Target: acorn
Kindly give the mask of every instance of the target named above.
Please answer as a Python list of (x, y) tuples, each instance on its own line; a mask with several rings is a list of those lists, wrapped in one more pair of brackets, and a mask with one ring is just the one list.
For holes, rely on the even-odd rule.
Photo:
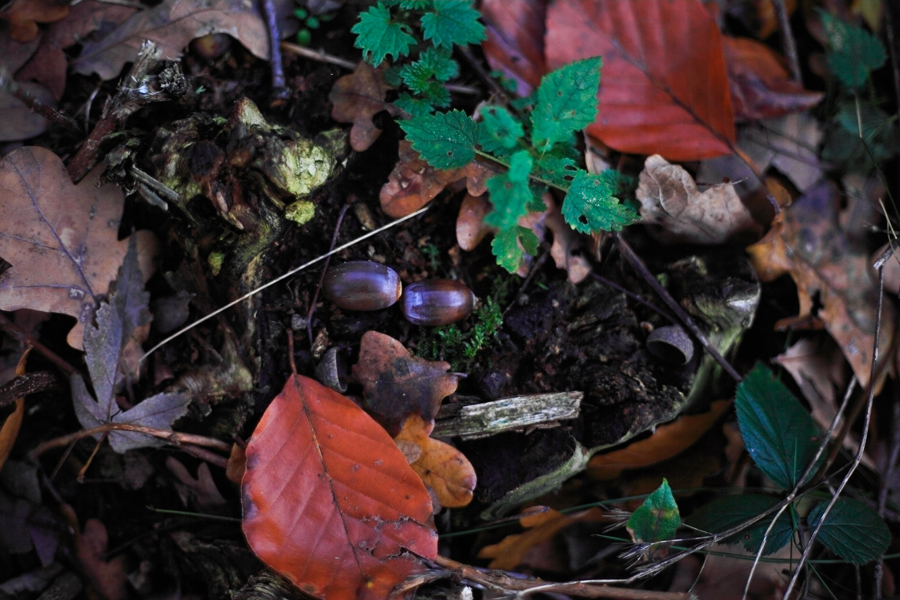
[(458, 281), (446, 279), (433, 279), (419, 282), (408, 285), (403, 294), (402, 311), (407, 320), (416, 325), (437, 326), (449, 324), (468, 317), (472, 312), (474, 305), (474, 295), (468, 287)]
[(379, 310), (392, 306), (401, 296), (402, 286), (399, 276), (394, 270), (382, 264), (370, 261), (351, 261), (331, 268), (326, 275), (323, 285), (323, 293), (331, 302), (344, 309), (358, 311), (370, 311)]

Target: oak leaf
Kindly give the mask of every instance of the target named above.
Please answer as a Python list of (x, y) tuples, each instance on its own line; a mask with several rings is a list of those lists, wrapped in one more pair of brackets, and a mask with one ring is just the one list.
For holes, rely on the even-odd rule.
[[(747, 248), (760, 280), (771, 281), (784, 274), (790, 274), (796, 285), (799, 301), (799, 316), (780, 321), (779, 327), (819, 320), (838, 344), (862, 386), (867, 386), (871, 372), (876, 318), (876, 287), (870, 276), (866, 245), (852, 240), (838, 225), (838, 193), (829, 183), (822, 182), (812, 188), (781, 213), (783, 220), (771, 229), (763, 240)], [(882, 316), (881, 351), (886, 353), (894, 334), (895, 317), (891, 305), (886, 305)], [(875, 387), (880, 390), (883, 377)]]
[(352, 401), (308, 378), (293, 374), (265, 412), (248, 445), (246, 471), (242, 484), (243, 528), (249, 544), (260, 559), (294, 583), (305, 593), (320, 598), (386, 598), (406, 577), (425, 570), (415, 555), (434, 559), (437, 549), (437, 535), (428, 524), (432, 510), (428, 492), (388, 434)]
[(397, 435), (410, 414), (417, 414), (427, 421), (432, 420), (439, 409), (442, 399), (456, 391), (459, 375), (448, 372), (451, 364), (441, 361), (430, 361), (414, 356), (398, 341), (380, 332), (368, 331), (361, 338), (359, 361), (352, 368), (352, 375), (364, 387), (364, 405), (367, 411), (393, 435)]
[[(7, 85), (0, 86), (0, 113), (3, 117), (0, 121), (0, 141), (19, 141), (31, 138), (44, 132), (47, 126), (47, 120), (35, 113), (21, 100), (16, 98)], [(39, 46), (40, 38), (26, 43), (19, 43), (11, 39), (8, 33), (0, 30), (0, 61), (9, 73), (16, 73), (16, 84), (24, 91), (42, 102), (52, 105), (53, 100), (49, 91), (39, 84), (18, 77), (18, 71), (36, 52)]]
[(447, 185), (465, 178), (468, 191), (472, 196), (480, 196), (486, 192), (485, 181), (498, 172), (496, 166), (476, 160), (459, 169), (441, 170), (433, 168), (413, 150), (410, 142), (403, 140), (399, 146), (399, 160), (380, 192), (380, 202), (385, 214), (393, 218), (400, 218), (418, 210), (439, 194)]
[[(434, 420), (424, 420), (419, 414), (412, 414), (407, 419), (401, 431), (393, 440), (402, 448), (403, 443), (411, 444), (419, 450), (415, 459), (409, 462), (412, 468), (433, 491), (443, 507), (456, 508), (466, 506), (471, 502), (477, 479), (473, 466), (461, 452), (449, 444), (429, 437), (434, 428)], [(410, 457), (405, 450), (405, 456)]]
[(733, 185), (724, 183), (713, 185), (701, 193), (695, 181), (683, 167), (670, 164), (658, 154), (646, 158), (644, 170), (640, 174), (636, 197), (641, 203), (642, 223), (656, 225), (662, 229), (658, 236), (664, 240), (708, 244), (717, 244), (725, 241), (734, 234), (753, 228), (755, 224), (751, 214), (741, 201)]
[(361, 152), (367, 150), (377, 139), (381, 132), (372, 121), (373, 115), (385, 109), (392, 113), (396, 112), (391, 104), (385, 101), (387, 92), (395, 88), (387, 84), (384, 79), (385, 66), (377, 69), (364, 61), (360, 61), (354, 73), (341, 77), (335, 82), (329, 95), (329, 99), (333, 105), (331, 115), (334, 120), (343, 123), (352, 123), (350, 134), (350, 144), (354, 151)]
[(552, 3), (547, 10), (546, 52), (548, 67), (554, 69), (573, 61), (598, 55), (603, 57), (598, 117), (587, 131), (621, 153), (660, 154), (674, 161), (696, 160), (731, 153), (735, 142), (734, 120), (719, 29), (701, 2), (694, 0), (643, 0), (639, 2), (622, 2), (618, 0), (584, 0)]
[(210, 0), (200, 3), (190, 0), (166, 0), (160, 4), (137, 13), (100, 40), (86, 42), (79, 57), (70, 64), (77, 73), (85, 75), (96, 73), (105, 81), (118, 76), (125, 64), (134, 60), (144, 40), (155, 41), (161, 51), (160, 59), (174, 59), (179, 57), (189, 42), (195, 38), (216, 33), (225, 33), (237, 39), (256, 57), (267, 61), (269, 57), (268, 32), (258, 3), (239, 0)]
[[(0, 277), (0, 310), (15, 310), (23, 308), (66, 314), (77, 318), (78, 322), (68, 335), (67, 341), (74, 348), (83, 349), (84, 326), (93, 314), (97, 299), (105, 294), (126, 254), (129, 241), (117, 239), (124, 201), (121, 190), (115, 185), (94, 186), (94, 176), (89, 176), (76, 186), (72, 184), (61, 160), (49, 150), (37, 147), (26, 147), (15, 150), (0, 161), (0, 187), (5, 193), (0, 209), (0, 256), (13, 266)], [(150, 232), (136, 232), (136, 241), (141, 270), (146, 281), (153, 272), (153, 259), (156, 249), (155, 238)]]

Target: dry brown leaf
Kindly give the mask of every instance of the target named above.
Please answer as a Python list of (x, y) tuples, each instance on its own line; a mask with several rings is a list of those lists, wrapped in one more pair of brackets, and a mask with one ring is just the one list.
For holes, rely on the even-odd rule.
[(244, 448), (235, 443), (232, 447), (230, 455), (228, 459), (226, 470), (226, 477), (235, 484), (240, 484), (246, 469), (246, 453)]
[[(8, 86), (4, 85), (0, 90), (0, 113), (3, 117), (0, 121), (0, 141), (21, 141), (41, 134), (47, 128), (47, 121), (29, 109), (25, 103), (14, 96)], [(36, 39), (27, 43), (18, 43), (11, 38), (8, 30), (0, 29), (0, 64), (10, 73), (18, 73), (19, 69), (34, 55), (39, 46), (40, 40)], [(16, 82), (23, 91), (52, 106), (53, 100), (48, 90), (39, 85), (17, 77)]]
[(381, 110), (395, 111), (390, 103), (385, 102), (387, 92), (395, 88), (384, 81), (384, 73), (386, 66), (376, 69), (364, 61), (360, 61), (354, 73), (340, 78), (335, 82), (329, 95), (329, 99), (333, 105), (331, 115), (335, 121), (353, 124), (350, 133), (350, 143), (354, 151), (361, 152), (367, 150), (376, 140), (382, 131), (373, 124), (372, 117)]
[(759, 122), (743, 129), (739, 141), (739, 147), (752, 158), (760, 170), (765, 170), (770, 164), (791, 180), (800, 192), (804, 192), (823, 178), (823, 171), (815, 150), (823, 136), (821, 124), (807, 113), (795, 113), (788, 115)]
[[(5, 193), (0, 208), (0, 255), (13, 266), (0, 277), (0, 311), (27, 308), (70, 315), (79, 320), (68, 336), (68, 344), (81, 350), (84, 325), (92, 316), (97, 299), (106, 294), (110, 281), (115, 279), (128, 247), (128, 240), (117, 240), (123, 206), (123, 195), (118, 187), (110, 184), (97, 188), (93, 183), (102, 166), (76, 186), (72, 184), (61, 160), (49, 150), (37, 147), (26, 147), (15, 150), (0, 161), (0, 187)], [(150, 232), (136, 232), (140, 266), (145, 281), (152, 275), (156, 241)]]
[(577, 285), (588, 276), (592, 269), (590, 262), (577, 252), (583, 247), (582, 243), (585, 238), (567, 224), (559, 209), (549, 196), (545, 195), (544, 201), (548, 208), (545, 217), (545, 225), (553, 234), (553, 243), (550, 250), (550, 254), (558, 268), (566, 271), (570, 282)]
[(192, 0), (166, 0), (161, 4), (137, 13), (100, 40), (85, 43), (81, 53), (71, 64), (76, 73), (87, 75), (97, 73), (104, 81), (117, 77), (126, 63), (134, 60), (144, 40), (155, 41), (161, 51), (160, 59), (174, 59), (180, 57), (184, 48), (195, 38), (215, 33), (225, 33), (237, 39), (256, 57), (267, 61), (269, 57), (268, 31), (260, 11), (260, 3), (240, 0), (208, 0), (204, 2), (196, 2)]
[(468, 192), (474, 196), (481, 196), (486, 190), (484, 181), (498, 172), (496, 167), (476, 160), (459, 169), (445, 170), (434, 169), (421, 159), (408, 141), (404, 140), (399, 144), (399, 160), (380, 192), (381, 207), (389, 217), (398, 218), (411, 214), (426, 204), (450, 184), (461, 179), (466, 179)]
[[(794, 323), (820, 320), (841, 349), (862, 386), (867, 385), (870, 377), (876, 317), (876, 288), (869, 274), (867, 253), (864, 245), (851, 242), (838, 225), (838, 193), (830, 184), (823, 182), (812, 188), (781, 213), (784, 223), (775, 225), (763, 240), (747, 248), (760, 279), (770, 281), (786, 273), (791, 275), (797, 287), (800, 308), (798, 317), (778, 323), (786, 326)], [(881, 352), (886, 352), (893, 338), (895, 317), (892, 306), (887, 304), (883, 313), (881, 340)], [(880, 388), (883, 378), (876, 387)]]
[(84, 527), (83, 533), (76, 538), (76, 555), (89, 582), (99, 595), (106, 600), (119, 600), (126, 597), (126, 590), (127, 576), (125, 572), (125, 555), (119, 555), (107, 561), (105, 557), (107, 551), (108, 539), (107, 531), (102, 522), (96, 519), (88, 519)]
[(443, 507), (456, 508), (466, 506), (471, 502), (477, 481), (473, 466), (463, 454), (451, 445), (429, 437), (434, 428), (434, 420), (425, 421), (419, 414), (412, 414), (405, 423), (402, 430), (394, 439), (403, 452), (405, 446), (412, 444), (420, 449), (419, 456), (409, 463), (412, 468), (433, 491)]
[(492, 211), (492, 206), (485, 196), (475, 196), (467, 193), (461, 204), (456, 223), (456, 232), (457, 242), (462, 250), (469, 251), (473, 250), (494, 229), (484, 223), (484, 217)]
[(69, 3), (58, 0), (16, 0), (0, 13), (0, 20), (8, 20), (10, 33), (13, 39), (21, 43), (29, 42), (37, 38), (39, 32), (38, 23), (51, 23), (65, 18), (69, 11)]
[(427, 421), (434, 419), (443, 398), (455, 392), (458, 384), (458, 374), (448, 372), (451, 364), (441, 361), (430, 361), (414, 356), (398, 341), (384, 334), (368, 330), (361, 339), (359, 361), (352, 368), (352, 375), (364, 388), (364, 407), (393, 437), (399, 433), (408, 416), (415, 413)]
[(166, 458), (166, 466), (178, 481), (175, 486), (183, 503), (187, 506), (193, 505), (197, 508), (204, 509), (223, 505), (228, 503), (217, 488), (210, 471), (208, 463), (202, 462), (198, 468), (197, 477), (193, 477), (185, 466), (172, 455)]
[(644, 169), (639, 176), (639, 185), (636, 195), (641, 204), (642, 223), (658, 225), (662, 230), (659, 234), (660, 239), (670, 242), (676, 241), (707, 244), (722, 243), (735, 234), (756, 227), (752, 217), (741, 201), (731, 184), (716, 184), (701, 193), (690, 174), (680, 166), (671, 164), (658, 154), (646, 158)]

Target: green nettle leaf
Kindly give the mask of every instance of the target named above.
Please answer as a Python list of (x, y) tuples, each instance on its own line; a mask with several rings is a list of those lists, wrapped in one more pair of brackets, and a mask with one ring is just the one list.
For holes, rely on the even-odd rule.
[(664, 479), (660, 487), (647, 497), (642, 505), (635, 510), (628, 521), (626, 527), (635, 542), (659, 542), (675, 538), (677, 528), (682, 524), (678, 508), (666, 479)]
[[(879, 558), (887, 551), (891, 538), (891, 533), (884, 521), (872, 508), (857, 500), (849, 498), (839, 498), (829, 512), (816, 538), (841, 558), (853, 564), (862, 565)], [(817, 526), (828, 503), (823, 501), (815, 507), (808, 516), (808, 521), (811, 527)]]
[(431, 7), (433, 0), (402, 0), (398, 3), (400, 7), (405, 10), (425, 10)]
[(492, 242), (492, 251), (497, 260), (497, 264), (511, 273), (516, 273), (524, 255), (523, 251), (518, 242), (519, 236), (518, 226), (512, 228), (499, 231), (495, 236)]
[(524, 130), (521, 123), (510, 113), (505, 108), (497, 106), (486, 106), (481, 111), (483, 121), (481, 130), (482, 134), (479, 140), (484, 150), (500, 154), (505, 153), (519, 145), (518, 138), (524, 137)]
[(775, 379), (771, 371), (761, 364), (750, 372), (738, 386), (735, 401), (739, 427), (748, 452), (760, 469), (775, 483), (785, 491), (795, 488), (808, 464), (812, 461), (821, 437), (821, 433), (813, 420), (783, 383)]
[(820, 10), (823, 25), (828, 36), (831, 51), (827, 56), (828, 69), (848, 88), (858, 88), (865, 84), (871, 71), (880, 68), (886, 61), (885, 48), (879, 39), (861, 28), (852, 26), (829, 14)]
[(388, 54), (395, 60), (409, 53), (409, 48), (417, 42), (410, 33), (410, 29), (407, 25), (392, 21), (389, 8), (380, 3), (359, 15), (359, 22), (354, 25), (350, 32), (358, 34), (354, 46), (363, 50), (364, 60), (377, 67)]
[(544, 76), (537, 92), (537, 103), (532, 114), (532, 142), (537, 149), (543, 150), (557, 142), (565, 140), (575, 131), (582, 129), (593, 121), (597, 113), (597, 95), (600, 81), (601, 57), (594, 57), (571, 63)]
[(431, 103), (424, 99), (414, 97), (405, 92), (400, 94), (393, 104), (398, 108), (406, 112), (413, 117), (421, 117), (430, 116), (434, 111), (434, 107)]
[(550, 154), (545, 154), (536, 161), (534, 175), (559, 186), (565, 188), (569, 188), (574, 178), (577, 174), (579, 170), (574, 159), (569, 157)]
[(449, 112), (417, 117), (403, 121), (400, 124), (412, 146), (432, 167), (439, 169), (450, 169), (463, 167), (474, 159), (476, 145), (478, 138), (478, 125), (463, 112), (457, 109)]
[(420, 54), (418, 62), (422, 64), (437, 80), (444, 82), (449, 80), (459, 75), (459, 66), (457, 62), (451, 58), (451, 54), (450, 50), (441, 48), (428, 48)]
[(528, 177), (533, 165), (533, 160), (527, 150), (522, 150), (512, 155), (508, 173), (494, 176), (487, 180), (485, 184), (490, 193), (490, 199), (495, 209), (486, 216), (484, 222), (489, 225), (502, 230), (513, 229), (517, 224), (519, 218), (527, 214), (527, 205), (532, 196), (528, 183)]
[[(770, 509), (779, 503), (779, 499), (772, 496), (757, 494), (742, 494), (721, 497), (701, 507), (692, 514), (688, 520), (689, 524), (706, 532), (717, 533), (729, 530)], [(769, 555), (783, 547), (790, 541), (793, 530), (789, 512), (784, 511), (769, 533), (763, 555)], [(765, 533), (771, 522), (770, 518), (748, 528), (742, 532), (726, 539), (724, 543), (731, 544), (742, 543), (748, 552), (757, 553), (762, 544)]]
[(575, 230), (584, 233), (589, 233), (601, 230), (618, 230), (635, 222), (639, 217), (634, 210), (623, 204), (613, 195), (619, 188), (619, 177), (615, 171), (607, 170), (600, 174), (590, 174), (580, 168), (572, 181), (562, 207), (562, 213), (567, 223)]
[(462, 0), (441, 0), (433, 4), (432, 11), (423, 15), (421, 21), (424, 39), (431, 40), (435, 46), (451, 48), (453, 44), (464, 45), (471, 43), (477, 44), (486, 39), (484, 27), (478, 20), (480, 15), (471, 5), (470, 1)]

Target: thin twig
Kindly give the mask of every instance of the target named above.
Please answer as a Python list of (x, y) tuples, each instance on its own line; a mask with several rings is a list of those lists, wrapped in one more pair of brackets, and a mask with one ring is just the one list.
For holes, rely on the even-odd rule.
[(802, 75), (796, 45), (790, 24), (790, 18), (784, 0), (774, 0), (773, 2), (783, 39), (783, 48), (787, 58), (792, 77), (797, 82), (802, 82)]
[(516, 293), (508, 305), (501, 314), (504, 316), (510, 311), (524, 291), (530, 284), (537, 272), (543, 265), (549, 253), (546, 249), (545, 249), (532, 266), (525, 280)]
[(56, 379), (51, 372), (44, 371), (39, 371), (18, 376), (0, 387), (0, 407), (7, 405), (24, 396), (48, 390), (52, 388), (56, 385)]
[(230, 308), (248, 299), (264, 290), (329, 257), (369, 238), (379, 234), (405, 221), (413, 218), (427, 211), (430, 206), (426, 206), (406, 216), (391, 222), (377, 229), (367, 233), (304, 264), (293, 269), (212, 312), (183, 328), (151, 348), (138, 360), (141, 362), (164, 345), (200, 324), (212, 318)]
[(637, 271), (679, 319), (690, 331), (722, 368), (738, 383), (743, 379), (740, 375), (709, 341), (693, 320), (660, 284), (641, 260), (618, 232), (612, 232), (613, 237), (620, 251), (633, 268)]
[[(323, 285), (325, 277), (329, 268), (331, 256), (329, 256), (326, 260), (316, 289), (308, 310), (307, 319), (307, 331), (310, 345), (313, 345), (312, 328), (312, 318), (315, 312), (318, 297)], [(343, 219), (350, 205), (346, 203), (340, 211), (330, 244), (329, 251), (333, 250), (336, 244)]]
[(897, 105), (900, 105), (900, 65), (897, 57), (893, 15), (894, 8), (896, 3), (885, 3), (884, 8), (885, 27), (887, 35), (889, 52), (891, 60), (896, 99)]
[(80, 128), (75, 120), (45, 104), (31, 94), (24, 90), (12, 77), (12, 76), (6, 68), (0, 68), (0, 89), (4, 89), (27, 106), (32, 112), (57, 125), (80, 132)]
[(273, 105), (281, 104), (291, 96), (291, 92), (286, 86), (283, 68), (283, 63), (279, 44), (280, 36), (274, 0), (261, 0), (264, 15), (269, 36), (270, 58), (270, 67), (272, 75), (272, 85), (271, 96)]
[(80, 431), (50, 440), (39, 445), (30, 453), (30, 457), (35, 458), (47, 451), (59, 447), (64, 446), (84, 438), (100, 434), (107, 434), (113, 431), (124, 431), (142, 433), (164, 440), (174, 445), (189, 444), (216, 449), (225, 452), (230, 452), (232, 446), (226, 442), (217, 439), (199, 435), (158, 429), (153, 427), (123, 423), (107, 423), (100, 426)]
[(783, 595), (784, 600), (788, 600), (813, 547), (813, 543), (827, 518), (829, 513), (862, 460), (869, 432), (874, 398), (874, 382), (878, 374), (879, 344), (881, 331), (884, 290), (884, 269), (883, 262), (878, 270), (878, 296), (871, 371), (865, 416), (858, 450), (850, 466), (823, 512), (804, 549), (798, 564)]
[(673, 323), (675, 323), (676, 319), (660, 308), (645, 300), (637, 294), (633, 293), (612, 281), (591, 271), (590, 276), (602, 284), (612, 288), (622, 293), (652, 310), (664, 318)]
[(67, 374), (72, 375), (78, 371), (66, 361), (44, 345), (35, 337), (32, 334), (27, 332), (0, 313), (0, 326), (5, 332), (25, 346), (32, 346), (38, 352)]
[[(900, 455), (900, 399), (896, 398), (893, 406), (892, 433), (890, 448), (890, 455), (884, 470), (880, 478), (880, 486), (878, 500), (878, 514), (883, 518), (886, 511), (889, 487), (889, 483), (893, 478)], [(883, 560), (879, 560), (875, 567), (875, 587), (873, 596), (876, 600), (881, 598), (881, 593), (884, 567)]]

